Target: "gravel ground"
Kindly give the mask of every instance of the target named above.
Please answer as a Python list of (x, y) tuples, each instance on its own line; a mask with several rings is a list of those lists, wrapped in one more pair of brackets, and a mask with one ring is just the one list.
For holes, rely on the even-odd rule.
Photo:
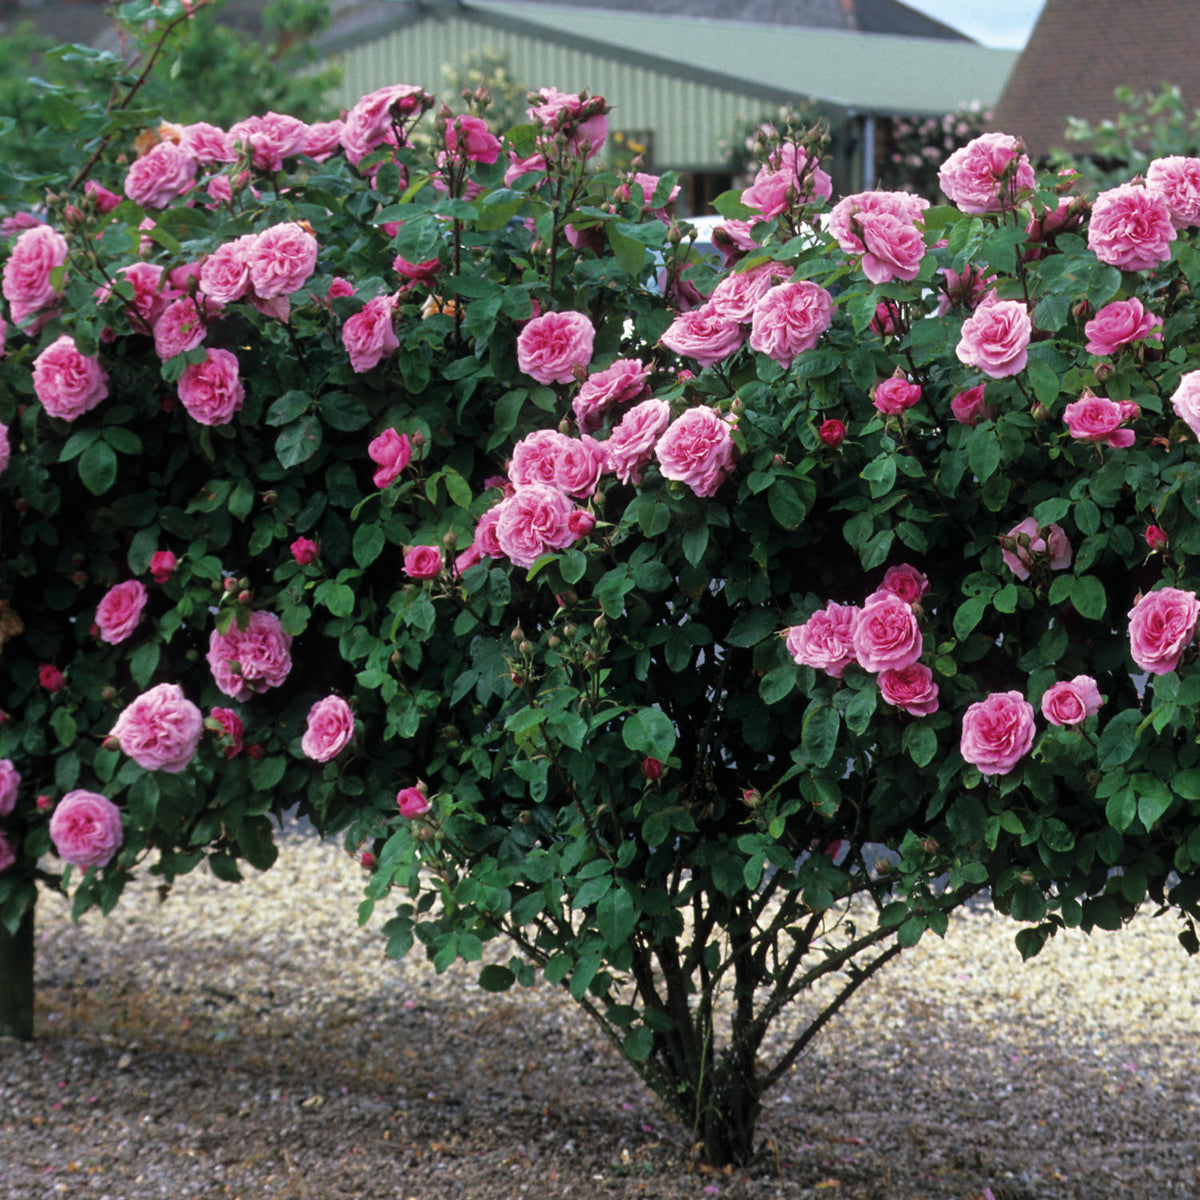
[(1200, 1197), (1199, 968), (1177, 946), (1174, 921), (1143, 916), (1123, 935), (1059, 939), (1025, 966), (1012, 945), (1013, 926), (985, 912), (964, 913), (944, 942), (929, 938), (868, 985), (767, 1102), (762, 1162), (750, 1171), (707, 1173), (690, 1158), (688, 1141), (582, 1015), (549, 986), (495, 998), (478, 990), (469, 966), (438, 976), (416, 955), (400, 965), (383, 960), (377, 926), (356, 930), (352, 916), (363, 882), (357, 866), (332, 844), (295, 836), (272, 871), (233, 887), (196, 874), (159, 906), (147, 881), (106, 920), (89, 914), (77, 927), (50, 897), (38, 907), (38, 1039), (31, 1045), (0, 1041), (0, 1197), (27, 1200), (65, 1196), (114, 1200), (232, 1198), (244, 1200), (510, 1200), (522, 1197), (654, 1197), (663, 1200), (842, 1197), (857, 1200), (1156, 1200)]

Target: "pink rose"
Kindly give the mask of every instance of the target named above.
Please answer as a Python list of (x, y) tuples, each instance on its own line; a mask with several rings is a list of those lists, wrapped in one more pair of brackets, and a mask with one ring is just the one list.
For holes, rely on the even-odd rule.
[(240, 717), (230, 708), (212, 707), (210, 711), (210, 719), (220, 727), (219, 741), (225, 745), (225, 758), (232, 759), (243, 750), (244, 725)]
[(604, 445), (587, 435), (583, 435), (579, 438), (565, 438), (565, 443), (555, 462), (554, 486), (575, 498), (587, 498), (595, 493), (601, 476), (609, 461)]
[(820, 166), (816, 157), (790, 143), (783, 143), (776, 149), (768, 160), (758, 171), (751, 185), (740, 194), (742, 203), (757, 210), (766, 218), (777, 216), (789, 208), (789, 192), (792, 202), (798, 205), (810, 205), (821, 199), (829, 199), (832, 193), (832, 179)]
[(994, 419), (996, 415), (995, 407), (985, 403), (985, 384), (979, 384), (955, 395), (951, 402), (951, 411), (956, 420), (965, 425), (976, 426), (980, 421)]
[(199, 287), (201, 292), (215, 302), (222, 305), (243, 299), (250, 289), (250, 251), (256, 240), (255, 235), (245, 235), (223, 245), (206, 258), (201, 266)]
[(1131, 655), (1140, 668), (1153, 674), (1165, 674), (1176, 668), (1183, 653), (1194, 637), (1200, 605), (1194, 592), (1170, 587), (1164, 587), (1143, 595), (1128, 613)]
[(350, 162), (356, 166), (372, 151), (385, 144), (397, 145), (392, 121), (399, 123), (406, 117), (424, 106), (425, 94), (420, 87), (402, 84), (382, 87), (360, 98), (347, 114), (341, 134), (341, 143)]
[(12, 845), (4, 834), (0, 832), (0, 873), (2, 873), (10, 868), (16, 861), (16, 854)]
[(649, 369), (637, 359), (619, 359), (606, 369), (591, 374), (583, 384), (574, 399), (572, 407), (581, 432), (594, 433), (602, 423), (602, 414), (616, 405), (642, 399), (648, 392), (647, 378)]
[(206, 122), (196, 122), (181, 127), (180, 148), (194, 159), (198, 165), (207, 166), (236, 162), (237, 154), (230, 134), (218, 127)]
[(1123, 301), (1116, 301), (1102, 307), (1084, 327), (1087, 338), (1086, 349), (1089, 354), (1100, 356), (1115, 354), (1122, 346), (1148, 339), (1162, 341), (1162, 320), (1154, 314), (1146, 311), (1138, 298)]
[(860, 268), (865, 276), (873, 283), (879, 284), (898, 279), (911, 280), (916, 278), (925, 252), (925, 242), (920, 232), (912, 225), (890, 214), (866, 214), (861, 217), (861, 236), (866, 250), (861, 259)]
[(1200, 439), (1200, 370), (1185, 373), (1180, 379), (1171, 399), (1173, 408), (1177, 416), (1186, 423), (1195, 435)]
[(715, 410), (705, 405), (685, 412), (668, 427), (656, 445), (655, 452), (663, 478), (686, 483), (697, 496), (712, 496), (733, 468), (737, 456), (730, 423)]
[(520, 370), (542, 384), (571, 382), (585, 372), (592, 355), (595, 330), (591, 322), (584, 314), (576, 312), (550, 312), (529, 321), (518, 336), (517, 343), (518, 366)]
[(532, 432), (515, 445), (508, 466), (509, 478), (513, 484), (522, 485), (538, 483), (556, 487), (557, 462), (570, 440), (567, 436), (555, 429), (540, 429)]
[(382, 295), (368, 301), (360, 312), (348, 318), (343, 325), (342, 340), (354, 371), (359, 374), (368, 371), (398, 348), (399, 344), (393, 325), (395, 302), (392, 296)]
[(1135, 440), (1134, 431), (1119, 428), (1128, 417), (1121, 404), (1105, 398), (1096, 396), (1086, 389), (1080, 399), (1067, 405), (1064, 411), (1064, 420), (1072, 437), (1081, 440), (1102, 443), (1114, 448), (1124, 448), (1132, 445)]
[(0, 817), (5, 817), (11, 814), (14, 810), (21, 777), (11, 759), (0, 759)]
[(496, 534), (496, 528), (500, 515), (500, 504), (486, 510), (478, 519), (472, 545), (479, 550), (480, 554), (499, 559), (505, 555), (500, 546)]
[[(635, 171), (628, 178), (614, 189), (614, 198), (623, 202), (632, 201), (632, 187), (636, 185), (642, 191), (642, 212), (650, 212), (653, 205), (653, 199), (661, 182), (661, 176)], [(675, 201), (681, 190), (679, 185), (674, 185), (665, 200), (665, 205), (669, 205)], [(665, 212), (665, 206), (654, 211), (660, 215)]]
[(122, 750), (144, 769), (180, 773), (194, 757), (203, 729), (203, 717), (198, 707), (186, 698), (177, 684), (161, 683), (139, 696), (121, 712), (110, 734), (118, 740)]
[(902, 709), (914, 716), (927, 716), (937, 711), (939, 689), (933, 678), (930, 668), (918, 662), (914, 662), (902, 668), (884, 670), (879, 673), (878, 682), (881, 696), (888, 704)]
[(414, 579), (423, 580), (435, 578), (442, 573), (443, 563), (441, 548), (434, 545), (417, 545), (409, 548), (404, 554), (403, 567), (405, 574)]
[(1170, 256), (1170, 242), (1176, 239), (1176, 232), (1167, 203), (1162, 196), (1144, 188), (1127, 184), (1101, 193), (1094, 202), (1088, 230), (1088, 246), (1101, 262), (1129, 271), (1147, 270), (1168, 260)]
[(147, 588), (138, 580), (128, 580), (109, 589), (97, 606), (95, 617), (102, 640), (110, 644), (116, 644), (132, 636), (147, 600)]
[(1061, 726), (1080, 724), (1099, 711), (1103, 701), (1094, 678), (1084, 675), (1079, 675), (1069, 681), (1056, 682), (1047, 689), (1042, 698), (1041, 711), (1050, 723)]
[(308, 757), (318, 762), (327, 762), (333, 759), (354, 737), (354, 719), (351, 709), (345, 700), (335, 695), (330, 695), (315, 703), (309, 711), (306, 730), (301, 740), (302, 751)]
[(289, 547), (293, 559), (299, 566), (306, 566), (315, 563), (319, 557), (319, 548), (316, 542), (305, 537), (298, 537)]
[(108, 378), (96, 358), (85, 357), (78, 351), (72, 338), (64, 334), (43, 350), (33, 362), (33, 383), (35, 392), (49, 415), (72, 422), (98, 405), (108, 394)]
[[(117, 274), (118, 280), (129, 283), (133, 289), (132, 305), (137, 316), (146, 327), (153, 326), (159, 319), (169, 299), (173, 299), (178, 294), (172, 289), (163, 290), (163, 268), (154, 264), (139, 262), (122, 268)], [(106, 284), (97, 289), (95, 295), (99, 304), (109, 300), (113, 290)]]
[(106, 214), (112, 211), (121, 202), (121, 198), (113, 192), (92, 180), (87, 180), (84, 185), (84, 193), (91, 201), (97, 213)]
[(1161, 527), (1152, 524), (1147, 527), (1144, 533), (1144, 539), (1150, 551), (1155, 552), (1167, 548), (1169, 541), (1168, 535)]
[(418, 786), (400, 790), (397, 794), (397, 803), (400, 815), (406, 818), (416, 818), (429, 811), (430, 805), (423, 786)]
[(920, 401), (922, 392), (920, 386), (912, 383), (900, 376), (892, 376), (876, 385), (872, 397), (874, 405), (879, 412), (888, 415), (897, 415), (906, 411)]
[(368, 456), (379, 468), (373, 475), (374, 486), (381, 490), (389, 486), (407, 466), (411, 459), (411, 445), (408, 437), (392, 428), (387, 428), (371, 441), (367, 448)]
[(863, 219), (874, 216), (891, 216), (915, 228), (929, 205), (929, 201), (913, 193), (903, 192), (869, 191), (845, 196), (830, 211), (827, 226), (830, 233), (838, 242), (844, 253), (851, 255), (867, 254), (868, 248), (862, 237)]
[(248, 252), (251, 283), (257, 296), (262, 299), (269, 299), (294, 293), (302, 288), (314, 270), (319, 247), (314, 236), (297, 222), (287, 222), (270, 227), (257, 236)]
[(48, 693), (55, 694), (65, 686), (65, 678), (61, 670), (52, 664), (44, 663), (39, 666), (38, 677), (40, 686)]
[(1169, 156), (1153, 160), (1149, 165), (1145, 175), (1145, 189), (1161, 196), (1167, 205), (1173, 225), (1177, 230), (1200, 224), (1200, 157)]
[(206, 332), (206, 327), (192, 298), (187, 297), (174, 301), (166, 307), (154, 325), (155, 350), (160, 359), (164, 361), (197, 347), (203, 342)]
[(989, 694), (986, 699), (970, 705), (963, 717), (960, 751), (965, 761), (974, 765), (984, 774), (1001, 775), (1009, 773), (1021, 758), (1031, 749), (1035, 732), (1034, 713), (1031, 705), (1016, 691)]
[(993, 379), (1015, 375), (1025, 368), (1027, 360), (1027, 350), (1032, 334), (1032, 325), (1024, 304), (1018, 301), (997, 300), (980, 306), (963, 324), (956, 353), (959, 360), (982, 371)]
[(564, 134), (567, 142), (566, 149), (569, 155), (590, 158), (599, 152), (607, 138), (608, 126), (606, 112), (608, 107), (602, 97), (594, 96), (585, 100), (582, 95), (563, 93), (552, 87), (539, 89), (536, 97), (540, 102), (526, 110), (530, 120), (540, 125), (548, 132)]
[(1035, 179), (1031, 165), (1018, 139), (1000, 132), (983, 134), (952, 153), (939, 169), (939, 185), (948, 198), (964, 213), (979, 214), (1014, 207), (1017, 193), (1034, 189)]
[(660, 343), (676, 353), (693, 359), (702, 366), (711, 366), (722, 361), (742, 347), (746, 337), (741, 322), (719, 314), (710, 303), (679, 315), (660, 337)]
[(292, 637), (282, 632), (280, 620), (274, 613), (257, 610), (250, 613), (246, 628), (242, 629), (235, 620), (223, 634), (215, 630), (211, 633), (207, 658), (217, 686), (223, 693), (239, 701), (249, 700), (254, 694), (282, 685), (291, 669), (290, 649)]
[(250, 157), (252, 166), (259, 170), (273, 172), (282, 170), (283, 160), (301, 151), (309, 134), (305, 123), (294, 117), (269, 111), (261, 116), (253, 116), (236, 123), (228, 130), (231, 141)]
[(640, 484), (645, 466), (651, 461), (657, 441), (669, 425), (671, 416), (669, 403), (659, 399), (646, 399), (629, 410), (604, 444), (613, 470), (623, 484)]
[(1026, 518), (1000, 539), (1003, 562), (1020, 581), (1028, 580), (1032, 567), (1045, 565), (1049, 570), (1064, 570), (1071, 564), (1072, 550), (1064, 530), (1056, 523), (1041, 528), (1032, 516)]
[(755, 307), (749, 341), (752, 348), (767, 355), (785, 367), (789, 367), (798, 354), (815, 346), (832, 321), (833, 309), (832, 297), (827, 291), (810, 280), (780, 284), (769, 289)]
[(3, 474), (9, 465), (11, 453), (11, 448), (8, 436), (8, 426), (0, 422), (0, 474)]
[(241, 408), (244, 400), (244, 387), (240, 381), (237, 358), (233, 353), (222, 349), (207, 349), (204, 362), (187, 365), (181, 375), (177, 386), (180, 399), (185, 409), (198, 423), (211, 426), (228, 424)]
[(861, 613), (858, 607), (830, 602), (801, 625), (791, 627), (787, 630), (786, 645), (788, 651), (797, 663), (821, 670), (836, 678), (841, 678), (847, 665), (855, 661), (854, 631)]
[(196, 173), (197, 162), (188, 152), (172, 141), (160, 141), (129, 167), (124, 183), (125, 196), (144, 208), (164, 208), (175, 198), (191, 188)]
[(911, 605), (916, 604), (931, 589), (926, 575), (910, 564), (899, 564), (888, 568), (880, 585), (879, 591), (892, 594)]
[(748, 325), (752, 320), (755, 307), (772, 286), (786, 281), (792, 271), (776, 263), (766, 263), (744, 271), (735, 271), (725, 276), (716, 286), (709, 297), (707, 306), (709, 310), (726, 319)]
[(844, 422), (835, 418), (829, 418), (822, 422), (817, 431), (820, 440), (833, 449), (839, 448), (847, 435), (847, 430)]
[(516, 565), (528, 568), (543, 554), (568, 547), (576, 539), (569, 522), (575, 507), (565, 494), (553, 487), (537, 483), (517, 487), (513, 494), (499, 504), (495, 530), (496, 540), (503, 553)]
[(104, 795), (76, 788), (63, 796), (50, 818), (49, 831), (57, 853), (67, 863), (84, 868), (108, 865), (123, 842), (120, 812)]
[(922, 652), (923, 643), (916, 616), (911, 605), (892, 593), (876, 593), (865, 601), (854, 629), (853, 640), (855, 655), (859, 664), (865, 670), (876, 673), (889, 669), (898, 670), (917, 661)]
[(431, 281), (441, 270), (440, 259), (436, 257), (416, 263), (407, 260), (398, 255), (393, 260), (393, 269), (398, 275), (407, 280), (414, 283)]
[(318, 122), (308, 125), (300, 152), (318, 162), (324, 162), (339, 149), (344, 122), (340, 118), (329, 121)]
[(150, 558), (149, 569), (152, 579), (156, 582), (161, 584), (170, 580), (177, 568), (178, 563), (175, 553), (169, 551), (156, 551)]
[(451, 155), (457, 154), (461, 145), (461, 155), (470, 161), (489, 165), (495, 163), (501, 150), (501, 142), (489, 130), (485, 121), (477, 116), (461, 115), (447, 121), (445, 133), (445, 148)]

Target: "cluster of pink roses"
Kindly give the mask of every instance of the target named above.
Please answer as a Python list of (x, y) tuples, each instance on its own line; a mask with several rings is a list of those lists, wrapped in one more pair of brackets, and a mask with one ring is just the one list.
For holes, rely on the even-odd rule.
[(832, 179), (820, 166), (818, 158), (808, 150), (789, 142), (780, 144), (757, 172), (751, 184), (743, 190), (740, 197), (743, 204), (758, 211), (763, 219), (770, 219), (795, 206), (812, 204), (819, 200), (828, 200), (832, 194)]
[(858, 259), (859, 268), (872, 283), (879, 284), (898, 279), (909, 280), (915, 279), (926, 250), (920, 223), (929, 201), (910, 193), (874, 191), (847, 196), (840, 200), (830, 212), (828, 226), (843, 252)]
[(223, 244), (202, 262), (199, 274), (199, 292), (217, 308), (237, 301), (251, 303), (266, 315), (286, 320), (290, 311), (288, 297), (303, 288), (315, 269), (319, 246), (310, 229), (297, 222), (282, 222), (256, 234), (248, 234)]

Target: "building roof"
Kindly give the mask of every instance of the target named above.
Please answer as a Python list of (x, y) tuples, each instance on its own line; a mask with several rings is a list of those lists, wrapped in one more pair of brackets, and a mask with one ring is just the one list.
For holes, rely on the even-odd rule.
[(1079, 117), (1092, 124), (1116, 118), (1119, 106), (1113, 89), (1125, 85), (1137, 92), (1157, 92), (1163, 83), (1178, 84), (1188, 111), (1200, 107), (1200, 27), (1195, 0), (1048, 0), (993, 110), (992, 127), (1022, 137), (1032, 155), (1043, 158), (1056, 148), (1079, 150), (1063, 137), (1068, 117)]

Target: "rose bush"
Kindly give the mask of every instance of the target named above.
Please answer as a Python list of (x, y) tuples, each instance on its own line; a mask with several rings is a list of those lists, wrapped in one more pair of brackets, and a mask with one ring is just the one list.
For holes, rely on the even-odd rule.
[[(499, 150), (416, 88), (399, 84), (362, 98), (339, 129), (308, 134), (277, 112), (215, 133), (180, 138), (196, 169), (153, 191), (135, 137), (159, 119), (131, 103), (84, 111), (55, 134), (66, 175), (49, 200), (11, 175), (3, 248), (7, 333), (0, 365), (0, 422), (7, 426), (0, 603), (5, 703), (0, 925), (16, 940), (41, 886), (107, 910), (139, 866), (170, 879), (203, 863), (224, 880), (274, 861), (272, 816), (290, 804), (372, 864), (361, 920), (385, 906), (388, 953), (422, 945), (440, 969), (505, 936), (513, 955), (480, 973), (492, 991), (544, 979), (564, 987), (691, 1128), (712, 1162), (748, 1159), (763, 1095), (860, 984), (982, 888), (1020, 923), (1023, 954), (1062, 928), (1117, 928), (1147, 895), (1178, 909), (1189, 947), (1200, 906), (1200, 748), (1195, 739), (1200, 467), (1196, 447), (1200, 257), (1192, 227), (1166, 232), (1159, 200), (1110, 196), (1093, 237), (1084, 201), (1032, 176), (1013, 137), (969, 146), (945, 174), (959, 207), (860, 193), (825, 232), (816, 140), (781, 145), (748, 196), (722, 197), (729, 264), (703, 261), (665, 210), (676, 180), (603, 171), (604, 100), (544, 87)], [(830, 997), (791, 1045), (766, 1061), (767, 1030), (800, 993), (826, 981)], [(165, 0), (126, 13), (168, 24), (184, 11)]]

